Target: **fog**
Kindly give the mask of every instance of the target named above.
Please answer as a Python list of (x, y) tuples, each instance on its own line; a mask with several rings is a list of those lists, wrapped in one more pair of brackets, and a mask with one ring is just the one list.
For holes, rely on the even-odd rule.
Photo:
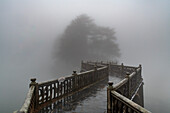
[(56, 40), (54, 54), (54, 58), (59, 60), (63, 63), (67, 63), (67, 65), (69, 65), (73, 68), (79, 65), (82, 60), (95, 61), (99, 61), (118, 60), (116, 59), (120, 57), (120, 50), (118, 45), (116, 41), (115, 33), (113, 28), (99, 26), (95, 23), (93, 19), (86, 14), (81, 14), (71, 21), (71, 22), (64, 31), (64, 33)]
[(170, 109), (170, 90), (168, 90), (170, 85), (170, 78), (168, 70), (170, 66), (170, 52), (168, 51), (170, 48), (170, 20), (170, 1), (166, 0), (141, 0), (137, 1), (133, 0), (124, 1), (116, 0), (86, 0), (82, 1), (78, 0), (72, 0), (68, 1), (64, 0), (39, 0), (35, 1), (31, 0), (2, 0), (0, 3), (0, 74), (0, 112), (4, 113), (11, 112), (20, 108), (24, 101), (28, 89), (29, 79), (32, 77), (36, 77), (38, 81), (42, 81), (56, 78), (70, 74), (72, 70), (79, 70), (74, 68), (74, 69), (67, 68), (67, 64), (62, 63), (62, 61), (56, 61), (53, 57), (53, 53), (55, 50), (54, 45), (58, 37), (63, 33), (66, 28), (74, 18), (81, 14), (87, 14), (95, 20), (96, 24), (103, 26), (107, 26), (115, 29), (118, 44), (121, 51), (121, 57), (118, 62), (122, 62), (126, 65), (132, 65), (137, 66), (141, 63), (143, 68), (144, 87), (145, 107), (149, 110), (155, 113), (167, 113)]

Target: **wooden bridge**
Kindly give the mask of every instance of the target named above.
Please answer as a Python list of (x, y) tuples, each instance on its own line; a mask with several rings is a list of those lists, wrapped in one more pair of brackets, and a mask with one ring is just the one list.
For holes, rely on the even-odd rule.
[(20, 110), (13, 112), (16, 113), (38, 113), (43, 108), (56, 101), (58, 101), (62, 99), (67, 97), (67, 100), (64, 100), (64, 103), (69, 102), (70, 98), (70, 96), (89, 88), (94, 85), (108, 78), (109, 74), (115, 75), (120, 77), (123, 79), (118, 83), (113, 85), (113, 82), (109, 81), (108, 83), (107, 92), (107, 113), (150, 113), (149, 111), (144, 108), (143, 87), (143, 80), (141, 74), (142, 68), (140, 64), (139, 67), (134, 67), (126, 66), (122, 65), (124, 64), (118, 65), (112, 62), (84, 62), (82, 61), (81, 65), (81, 69), (80, 74), (73, 70), (73, 74), (67, 77), (62, 77), (55, 80), (38, 83), (36, 82), (36, 78), (32, 78), (31, 81), (28, 93), (24, 103)]

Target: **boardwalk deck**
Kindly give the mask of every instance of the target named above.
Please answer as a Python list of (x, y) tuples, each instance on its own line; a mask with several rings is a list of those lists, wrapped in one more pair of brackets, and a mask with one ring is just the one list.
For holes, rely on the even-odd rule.
[[(62, 113), (60, 112), (69, 113), (106, 113), (107, 109), (107, 86), (108, 80), (113, 82), (116, 83), (120, 82), (122, 79), (118, 77), (114, 76), (109, 76), (109, 78), (102, 81), (91, 87), (73, 95), (70, 97), (66, 98), (59, 101), (57, 101), (45, 107), (38, 112), (41, 113)], [(68, 100), (68, 101), (64, 103), (67, 99)], [(71, 99), (69, 101), (68, 98), (69, 98)]]

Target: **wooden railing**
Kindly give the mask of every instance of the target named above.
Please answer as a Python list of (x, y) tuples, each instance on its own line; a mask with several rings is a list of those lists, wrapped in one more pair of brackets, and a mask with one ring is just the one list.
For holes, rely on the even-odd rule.
[(35, 98), (35, 86), (31, 86), (29, 89), (29, 91), (27, 95), (26, 99), (21, 109), (20, 108), (20, 112), (25, 113), (27, 113), (29, 110), (29, 112), (33, 112), (33, 111), (35, 108), (34, 109), (35, 105), (34, 106)]
[(57, 101), (53, 102), (39, 110), (39, 113), (55, 113), (68, 112), (75, 111), (76, 107), (80, 105), (78, 104), (82, 102), (85, 100), (89, 97), (91, 97), (91, 95), (96, 95), (101, 88), (107, 86), (108, 81), (108, 77), (105, 78), (107, 79), (102, 80), (102, 81), (97, 83), (93, 86), (89, 88), (87, 88), (81, 91), (74, 93), (73, 95), (67, 96)]
[[(101, 68), (92, 70), (80, 73), (78, 73), (74, 72), (72, 76), (60, 78), (56, 80), (42, 83), (39, 83), (38, 86), (39, 93), (38, 98), (38, 104), (40, 105), (52, 100), (56, 98), (58, 98), (59, 99), (83, 88), (100, 80), (108, 76), (108, 71), (107, 67), (103, 67)], [(62, 82), (61, 80), (62, 78)]]
[[(143, 108), (143, 103), (142, 101), (140, 106), (131, 100), (133, 100), (136, 93), (141, 86), (142, 83), (143, 85), (143, 80), (141, 74), (141, 72), (142, 68), (140, 64), (139, 67), (135, 67), (125, 66), (123, 64), (121, 65), (110, 65), (110, 69), (114, 72), (119, 74), (121, 76), (125, 77), (123, 80), (118, 83), (114, 85), (113, 84), (112, 82), (109, 82), (109, 85), (107, 89), (107, 112), (110, 113), (150, 113), (150, 112)], [(143, 97), (142, 100), (143, 101)]]
[(123, 64), (119, 65), (117, 65), (113, 62), (82, 62), (81, 69), (81, 73), (76, 73), (76, 71), (73, 71), (73, 74), (69, 76), (60, 78), (55, 80), (38, 83), (36, 83), (36, 79), (31, 79), (30, 87), (25, 101), (21, 109), (15, 113), (31, 113), (35, 112), (51, 103), (59, 100), (65, 97), (69, 97), (75, 93), (87, 88), (91, 86), (100, 81), (104, 80), (109, 75), (109, 71), (115, 73), (121, 77), (123, 78), (123, 80), (117, 84), (113, 85), (113, 83), (109, 81), (109, 85), (107, 89), (107, 112), (110, 113), (151, 113), (142, 107), (142, 103), (141, 102), (141, 106), (133, 102), (135, 96), (143, 83), (143, 80), (141, 74), (141, 72), (142, 68), (140, 64), (139, 67), (135, 67), (125, 66)]
[(131, 100), (130, 100), (119, 93), (115, 91), (111, 91), (111, 102), (112, 108), (109, 113), (151, 113), (151, 112), (142, 107)]
[[(103, 65), (104, 66), (99, 65), (91, 64), (82, 63), (82, 70), (87, 70), (89, 71), (87, 71), (80, 73), (76, 73), (76, 71), (73, 71), (73, 74), (70, 76), (66, 77), (62, 77), (58, 79), (50, 81), (48, 81), (40, 83), (36, 83), (36, 79), (31, 79), (31, 82), (28, 94), (26, 99), (25, 102), (22, 107), (17, 113), (30, 113), (35, 112), (42, 107), (53, 101), (55, 101), (63, 98), (64, 97), (74, 94), (74, 93), (84, 89), (100, 81), (106, 79), (104, 78), (108, 77), (108, 67)], [(92, 69), (90, 70), (88, 69)]]
[(104, 66), (108, 66), (106, 64), (102, 64), (97, 62), (92, 62), (90, 61), (84, 62), (82, 60), (81, 65), (81, 72), (82, 72), (94, 69), (95, 68), (100, 68)]

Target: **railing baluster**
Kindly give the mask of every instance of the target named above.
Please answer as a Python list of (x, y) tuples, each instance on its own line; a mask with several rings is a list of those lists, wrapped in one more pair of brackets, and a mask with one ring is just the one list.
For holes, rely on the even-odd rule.
[(46, 98), (46, 103), (48, 100), (48, 86), (46, 84), (45, 88), (46, 94), (45, 92)]
[(54, 92), (54, 98), (56, 98), (56, 92), (57, 94), (56, 89), (56, 83), (54, 83), (54, 88), (53, 86)]
[(50, 84), (50, 100), (52, 100), (52, 96), (53, 92), (52, 94), (53, 89), (52, 88), (52, 84)]
[(66, 81), (64, 81), (63, 84), (63, 95), (65, 95), (66, 91)]
[(57, 83), (57, 97), (59, 97), (60, 90), (60, 86), (58, 81)]

